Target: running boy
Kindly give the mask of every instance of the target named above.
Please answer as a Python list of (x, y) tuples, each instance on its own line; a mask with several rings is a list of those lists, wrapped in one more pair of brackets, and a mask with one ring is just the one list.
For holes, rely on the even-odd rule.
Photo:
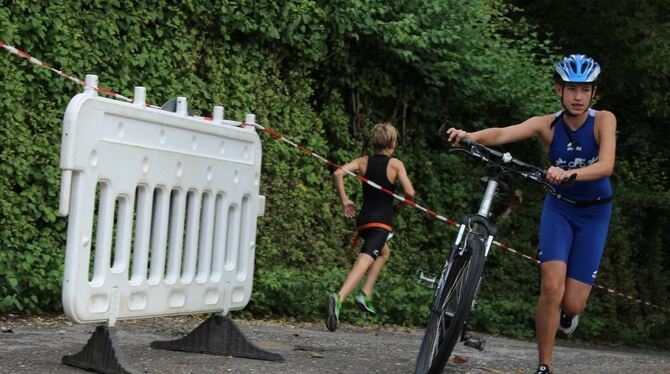
[[(375, 311), (371, 303), (372, 290), (383, 265), (390, 255), (390, 249), (385, 242), (393, 236), (394, 197), (363, 182), (363, 202), (362, 209), (356, 220), (357, 230), (355, 240), (359, 236), (365, 240), (356, 261), (341, 287), (338, 293), (330, 293), (327, 298), (327, 307), (328, 315), (325, 327), (334, 332), (339, 326), (339, 315), (342, 303), (358, 284), (367, 272), (367, 277), (361, 292), (356, 296), (355, 301), (358, 307), (374, 315)], [(345, 191), (343, 178), (346, 170), (359, 173), (369, 180), (390, 191), (395, 192), (395, 185), (398, 181), (408, 198), (413, 198), (415, 193), (404, 166), (400, 160), (391, 157), (397, 144), (398, 132), (391, 123), (381, 123), (374, 126), (371, 133), (370, 140), (374, 149), (374, 155), (360, 157), (344, 165), (333, 173), (333, 179), (347, 218), (354, 218), (356, 214), (355, 204), (348, 197)]]

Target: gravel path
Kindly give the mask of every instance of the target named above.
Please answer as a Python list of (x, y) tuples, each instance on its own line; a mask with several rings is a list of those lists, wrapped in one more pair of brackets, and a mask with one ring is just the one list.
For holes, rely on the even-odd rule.
[[(130, 362), (138, 373), (320, 373), (413, 373), (416, 355), (422, 336), (422, 330), (397, 327), (367, 328), (344, 325), (335, 333), (330, 333), (320, 324), (292, 324), (274, 321), (235, 321), (243, 332), (256, 346), (282, 355), (286, 362), (273, 362), (221, 356), (177, 352), (152, 349), (149, 345), (152, 341), (175, 339), (189, 332), (203, 320), (204, 316), (187, 316), (120, 322), (116, 325), (120, 344)], [(73, 325), (62, 316), (26, 319), (4, 314), (0, 319), (0, 373), (84, 373), (84, 371), (61, 364), (61, 356), (77, 353), (84, 345), (94, 329), (94, 325)], [(555, 354), (556, 373), (670, 373), (670, 352), (650, 352), (590, 347), (560, 341)], [(458, 344), (454, 352), (467, 362), (458, 364), (451, 361), (444, 373), (531, 373), (536, 364), (535, 342), (509, 339), (495, 336), (484, 336), (488, 342), (483, 353)]]

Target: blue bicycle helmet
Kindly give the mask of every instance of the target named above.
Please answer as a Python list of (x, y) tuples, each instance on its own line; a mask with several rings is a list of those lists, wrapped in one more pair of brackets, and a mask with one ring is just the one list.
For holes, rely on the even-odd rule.
[(559, 82), (566, 83), (595, 83), (600, 72), (600, 67), (598, 63), (591, 58), (581, 54), (574, 54), (564, 58), (555, 64), (555, 70), (558, 75)]

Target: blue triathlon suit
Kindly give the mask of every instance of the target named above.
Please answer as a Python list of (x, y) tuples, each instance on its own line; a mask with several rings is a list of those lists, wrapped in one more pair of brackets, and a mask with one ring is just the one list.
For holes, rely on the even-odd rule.
[[(565, 262), (567, 266), (567, 277), (592, 285), (596, 278), (605, 244), (612, 210), (611, 202), (580, 207), (548, 194), (545, 200), (540, 226), (539, 258), (541, 262), (556, 260)], [(598, 160), (599, 145), (595, 142), (595, 110), (589, 109), (588, 116), (584, 124), (574, 131), (565, 124), (561, 112), (556, 113), (557, 118), (554, 124), (554, 132), (549, 154), (552, 165), (568, 170), (588, 166)], [(592, 202), (603, 199), (611, 199), (612, 191), (609, 176), (597, 180), (577, 182), (570, 188), (554, 186), (558, 193), (575, 201)]]

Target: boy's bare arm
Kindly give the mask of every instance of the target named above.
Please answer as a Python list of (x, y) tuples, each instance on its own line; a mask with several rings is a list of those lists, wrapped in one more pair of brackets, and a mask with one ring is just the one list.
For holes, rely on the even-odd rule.
[(347, 218), (354, 218), (356, 213), (355, 208), (355, 204), (348, 197), (345, 190), (344, 185), (344, 176), (346, 173), (346, 171), (355, 172), (359, 170), (361, 157), (350, 162), (337, 169), (333, 174), (333, 180), (340, 200), (344, 208), (344, 213)]
[(415, 194), (415, 190), (413, 188), (411, 181), (410, 181), (403, 163), (399, 160), (396, 159), (397, 162), (396, 165), (398, 173), (398, 180), (400, 184), (404, 191), (406, 197), (410, 198), (414, 198)]

